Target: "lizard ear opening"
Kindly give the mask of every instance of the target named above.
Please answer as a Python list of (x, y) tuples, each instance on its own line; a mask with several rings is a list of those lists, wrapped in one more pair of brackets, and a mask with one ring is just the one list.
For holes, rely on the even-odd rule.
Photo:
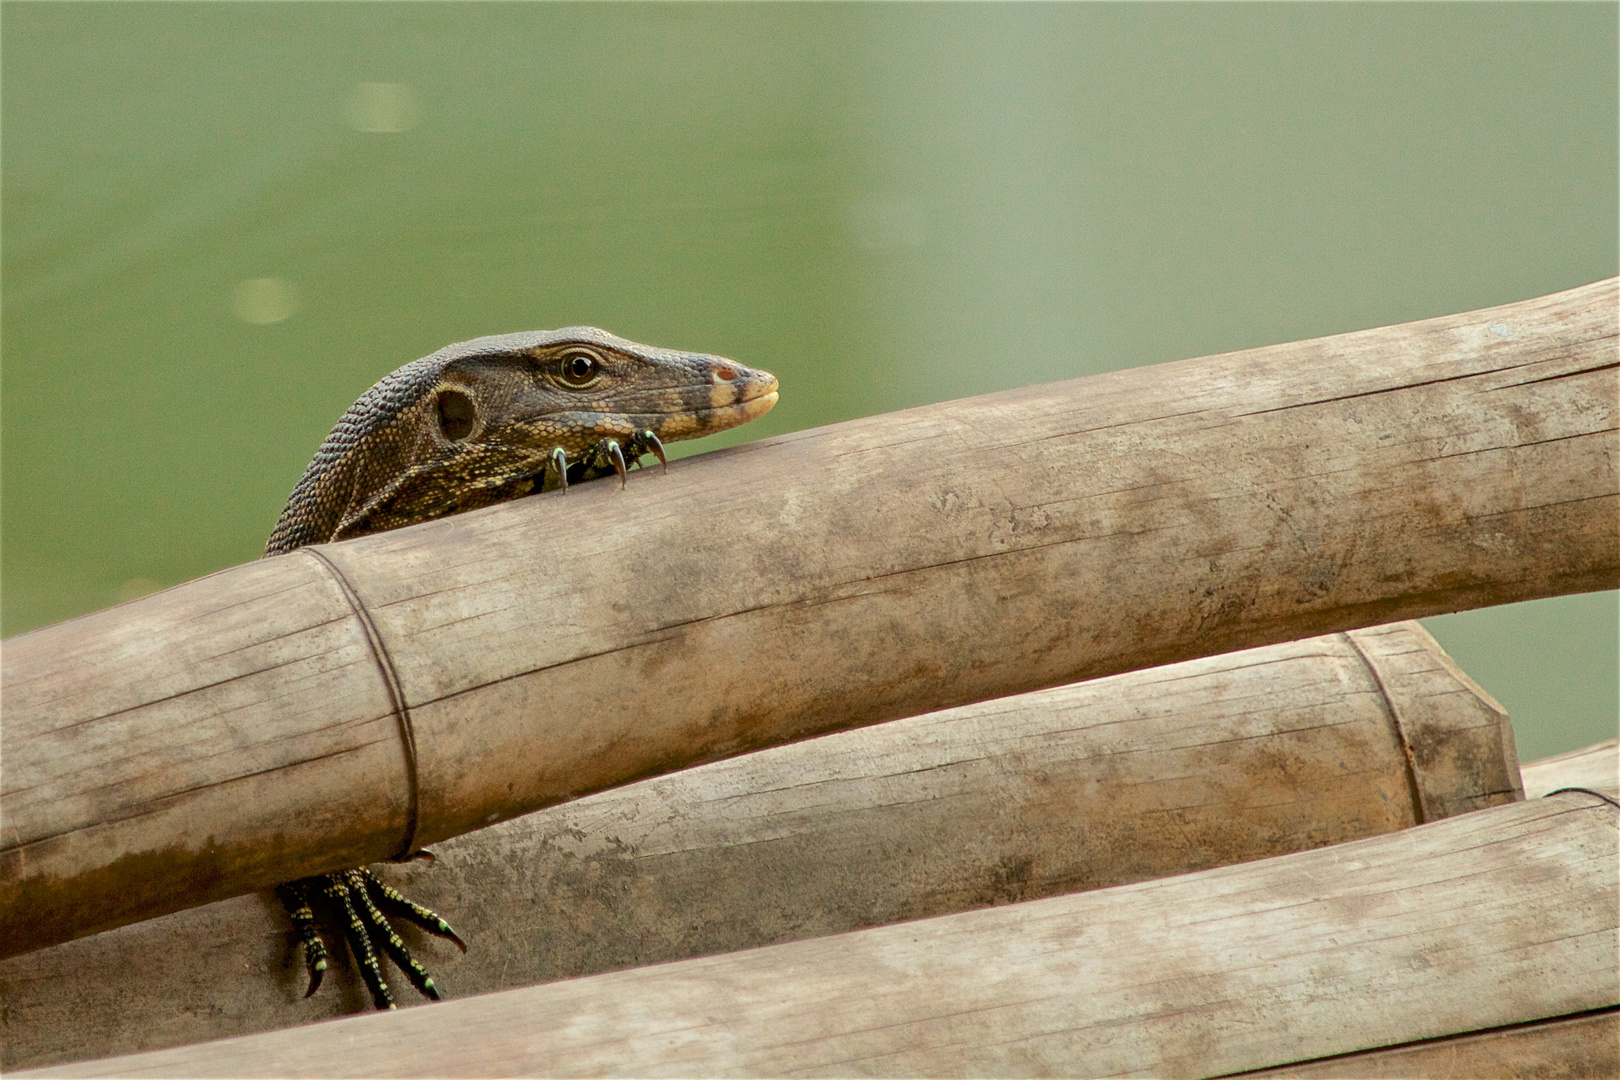
[(436, 402), (438, 422), (444, 437), (451, 442), (462, 442), (472, 433), (476, 416), (474, 403), (468, 395), (456, 389), (445, 388), (439, 391)]

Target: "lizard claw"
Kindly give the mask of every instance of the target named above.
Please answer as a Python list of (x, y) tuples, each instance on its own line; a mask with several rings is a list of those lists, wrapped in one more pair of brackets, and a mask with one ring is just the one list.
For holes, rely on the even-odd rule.
[(618, 442), (610, 439), (606, 441), (606, 453), (621, 481), (621, 489), (627, 485), (627, 468), (622, 450)]
[(639, 432), (639, 439), (645, 446), (647, 452), (651, 452), (661, 463), (663, 471), (667, 473), (667, 460), (663, 444), (655, 433), (651, 429)]
[(568, 464), (566, 454), (562, 447), (554, 447), (550, 457), (550, 469), (557, 475), (559, 483), (559, 489), (565, 492), (568, 485), (567, 470)]

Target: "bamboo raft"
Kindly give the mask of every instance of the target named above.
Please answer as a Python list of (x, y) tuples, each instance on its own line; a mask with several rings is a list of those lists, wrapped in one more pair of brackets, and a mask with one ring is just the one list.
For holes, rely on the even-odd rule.
[[(1615, 807), (1603, 800), (1604, 750), (1584, 758), (1591, 790), (1522, 801), (1569, 762), (1520, 769), (1507, 716), (1418, 626), (1397, 619), (1620, 584), (1620, 484), (1616, 475), (1616, 281), (1502, 308), (1041, 387), (851, 422), (680, 463), (662, 482), (585, 487), (325, 548), (248, 565), (6, 642), (0, 838), (0, 1067), (65, 1065), (69, 1075), (895, 1074), (1218, 1075), (1312, 1064), (1298, 1075), (1371, 1075), (1424, 1060), (1508, 1061), (1556, 1045), (1577, 1076), (1615, 1072)], [(424, 947), (454, 1003), (285, 1031), (358, 1002), (300, 998), (283, 922), (255, 889), (435, 841), (439, 864), (390, 867), (391, 879), (452, 916), (474, 947), (461, 961)]]

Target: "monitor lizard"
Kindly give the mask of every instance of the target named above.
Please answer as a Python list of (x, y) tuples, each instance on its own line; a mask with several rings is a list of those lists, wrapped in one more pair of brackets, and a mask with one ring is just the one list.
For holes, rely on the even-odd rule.
[[(409, 525), (615, 473), (625, 487), (627, 467), (649, 452), (666, 465), (663, 442), (707, 436), (767, 413), (779, 396), (776, 376), (717, 356), (643, 346), (591, 326), (482, 337), (452, 345), (397, 369), (366, 391), (339, 420), (296, 485), (267, 543), (266, 556)], [(381, 882), (369, 869), (359, 868), (287, 882), (276, 890), (301, 940), (312, 996), (321, 984), (329, 958), (316, 926), (313, 904), (325, 902), (344, 925), (344, 934), (377, 1009), (395, 1008), (377, 953), (387, 954), (423, 995), (436, 1001), (440, 995), (430, 975), (411, 955), (388, 919), (392, 915), (467, 947), (443, 919)]]

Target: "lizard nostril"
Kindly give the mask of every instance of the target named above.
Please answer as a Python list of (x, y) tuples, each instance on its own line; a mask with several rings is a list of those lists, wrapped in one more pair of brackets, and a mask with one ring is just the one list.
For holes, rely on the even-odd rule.
[(725, 381), (730, 381), (736, 378), (736, 373), (733, 369), (726, 367), (718, 367), (714, 370), (714, 374), (717, 379)]

